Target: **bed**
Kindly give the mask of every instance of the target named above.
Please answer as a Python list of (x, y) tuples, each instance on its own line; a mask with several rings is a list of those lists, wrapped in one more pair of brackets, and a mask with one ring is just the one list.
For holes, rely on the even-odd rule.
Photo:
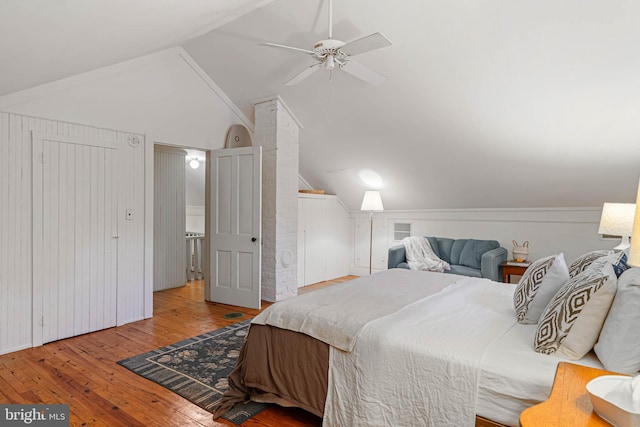
[[(236, 403), (248, 399), (302, 408), (321, 417), (325, 426), (389, 426), (416, 425), (441, 426), (502, 425), (517, 426), (521, 410), (548, 398), (557, 364), (565, 358), (533, 352), (532, 345), (537, 325), (518, 324), (513, 307), (514, 285), (457, 275), (399, 269), (392, 269), (303, 295), (272, 305), (253, 320), (236, 368), (229, 378), (229, 388), (213, 417), (219, 416)], [(592, 352), (574, 363), (603, 368), (598, 359)]]

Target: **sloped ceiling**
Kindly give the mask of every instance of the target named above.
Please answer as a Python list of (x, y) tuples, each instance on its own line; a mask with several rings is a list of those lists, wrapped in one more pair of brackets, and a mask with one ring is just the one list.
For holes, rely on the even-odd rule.
[(338, 195), (351, 209), (358, 209), (366, 186), (357, 175), (362, 168), (373, 170), (383, 178), (382, 191), (385, 209), (563, 207), (595, 207), (607, 202), (633, 202), (640, 172), (640, 30), (640, 2), (629, 0), (522, 0), (509, 2), (492, 0), (400, 0), (334, 0), (334, 37), (346, 42), (379, 30), (393, 41), (393, 46), (358, 56), (358, 61), (389, 77), (381, 86), (372, 87), (344, 73), (321, 70), (295, 87), (284, 87), (286, 81), (313, 62), (304, 55), (258, 45), (262, 40), (308, 48), (327, 35), (327, 8), (323, 0), (225, 1), (165, 1), (159, 9), (156, 1), (66, 1), (71, 10), (52, 10), (52, 1), (25, 0), (18, 2), (2, 0), (0, 14), (0, 95), (174, 45), (181, 45), (250, 118), (254, 100), (279, 94), (304, 126), (300, 135), (300, 172), (313, 186)]
[(301, 174), (314, 186), (337, 194), (353, 209), (357, 209), (366, 186), (357, 178), (361, 168), (374, 169), (383, 178), (382, 198), (389, 209), (598, 206), (605, 201), (633, 201), (640, 171), (640, 41), (640, 1), (609, 1), (426, 1), (334, 0), (334, 37), (346, 42), (379, 30), (393, 41), (393, 46), (361, 55), (359, 61), (389, 77), (381, 86), (371, 87), (343, 73), (318, 72), (295, 87), (283, 87), (283, 83), (312, 62), (303, 55), (257, 45), (262, 40), (308, 48), (327, 35), (326, 10), (322, 1), (278, 0), (185, 45), (186, 49), (249, 115), (251, 100), (277, 92), (305, 125), (301, 135)]
[(0, 0), (0, 96), (144, 55), (166, 48), (179, 45), (192, 38), (205, 33), (271, 1), (266, 0), (55, 0)]

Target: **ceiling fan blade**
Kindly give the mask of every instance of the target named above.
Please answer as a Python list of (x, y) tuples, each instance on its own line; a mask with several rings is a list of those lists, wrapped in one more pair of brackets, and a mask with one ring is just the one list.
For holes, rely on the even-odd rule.
[(360, 79), (372, 85), (378, 85), (382, 83), (386, 80), (386, 77), (357, 62), (349, 60), (343, 63), (340, 67), (342, 70), (350, 74), (355, 77)]
[(315, 54), (315, 52), (311, 50), (294, 47), (285, 45), (278, 44), (266, 42), (264, 43), (259, 43), (262, 45), (277, 48), (281, 48), (291, 50), (298, 51), (309, 54)]
[(340, 50), (350, 56), (354, 56), (363, 53), (391, 45), (393, 43), (382, 34), (378, 32), (349, 42), (340, 48)]
[(301, 72), (285, 83), (285, 86), (292, 86), (297, 84), (308, 77), (316, 71), (321, 68), (322, 63), (318, 63), (313, 65), (312, 65)]

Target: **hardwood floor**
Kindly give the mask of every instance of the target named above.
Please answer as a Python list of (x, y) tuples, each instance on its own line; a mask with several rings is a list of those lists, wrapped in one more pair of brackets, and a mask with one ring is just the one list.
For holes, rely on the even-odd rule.
[[(184, 287), (154, 293), (154, 318), (47, 344), (42, 346), (0, 356), (0, 403), (62, 403), (70, 405), (70, 426), (227, 426), (232, 424), (223, 420), (217, 422), (212, 420), (211, 414), (161, 386), (146, 380), (115, 363), (120, 360), (237, 322), (254, 316), (260, 311), (226, 305), (203, 302), (203, 281), (194, 281)], [(268, 427), (321, 426), (321, 418), (295, 408), (282, 408), (274, 405), (243, 424), (248, 427), (257, 426)], [(355, 278), (351, 276), (302, 288), (300, 294)], [(242, 318), (230, 320), (223, 318), (224, 314), (238, 311), (245, 314)]]

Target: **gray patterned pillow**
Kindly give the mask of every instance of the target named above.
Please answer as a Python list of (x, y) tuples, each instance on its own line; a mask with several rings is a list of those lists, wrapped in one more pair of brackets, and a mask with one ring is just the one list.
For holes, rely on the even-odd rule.
[(597, 340), (615, 295), (617, 284), (617, 279), (611, 265), (606, 263), (600, 270), (595, 269), (586, 271), (576, 276), (567, 282), (554, 297), (546, 308), (539, 322), (534, 343), (535, 351), (540, 353), (561, 355), (575, 361), (581, 358), (592, 349)]
[(528, 324), (533, 324), (537, 323), (544, 309), (556, 293), (569, 278), (568, 270), (562, 253), (547, 257), (536, 261), (529, 266), (521, 278), (516, 288), (514, 295), (514, 306), (517, 317), (519, 323)]
[(572, 278), (581, 273), (586, 269), (587, 269), (592, 262), (601, 257), (613, 254), (615, 252), (612, 250), (597, 250), (586, 253), (582, 255), (572, 262), (569, 268), (569, 274), (571, 278)]

